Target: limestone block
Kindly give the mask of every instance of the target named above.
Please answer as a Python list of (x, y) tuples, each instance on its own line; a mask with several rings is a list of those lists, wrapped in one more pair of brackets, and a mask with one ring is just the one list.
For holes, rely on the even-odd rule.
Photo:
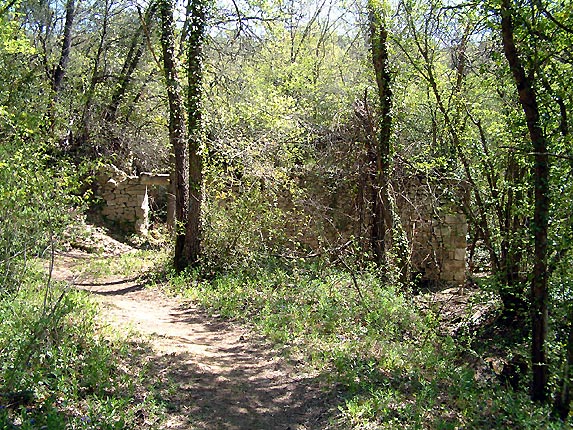
[(447, 260), (449, 261), (444, 261), (443, 266), (443, 271), (448, 272), (455, 272), (461, 270), (465, 270), (465, 261), (451, 260)]
[(145, 192), (144, 194), (138, 195), (136, 196), (135, 201), (139, 207), (149, 206), (148, 205), (148, 194)]
[(465, 235), (463, 236), (457, 236), (454, 238), (455, 240), (453, 243), (456, 248), (461, 248), (465, 249), (467, 246), (467, 241)]
[(137, 217), (133, 215), (124, 215), (124, 216), (117, 218), (120, 219), (123, 221), (129, 222), (130, 223), (134, 223), (137, 221)]
[(142, 172), (140, 176), (140, 183), (147, 185), (153, 185), (166, 186), (170, 184), (170, 174), (155, 174), (144, 172)]
[(115, 213), (115, 210), (111, 207), (107, 206), (109, 207), (103, 207), (101, 213), (103, 214), (101, 215), (107, 216), (111, 215)]
[(126, 184), (125, 189), (130, 193), (134, 193), (143, 192), (147, 189), (147, 185), (138, 183), (130, 183)]
[(459, 248), (455, 250), (453, 258), (455, 259), (453, 260), (464, 261), (465, 261), (466, 251), (465, 247), (463, 248)]
[(451, 225), (459, 223), (459, 221), (458, 216), (451, 214), (444, 216), (444, 222), (447, 224)]

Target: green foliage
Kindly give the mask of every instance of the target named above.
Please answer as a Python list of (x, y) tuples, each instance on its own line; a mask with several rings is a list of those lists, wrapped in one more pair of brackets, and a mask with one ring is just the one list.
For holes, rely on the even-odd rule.
[(352, 273), (333, 268), (327, 262), (317, 261), (313, 264), (302, 261), (287, 262), (272, 259), (255, 270), (235, 270), (206, 281), (189, 274), (170, 279), (170, 286), (185, 296), (199, 302), (213, 313), (228, 318), (238, 318), (253, 324), (275, 344), (284, 345), (291, 356), (308, 361), (328, 381), (341, 389), (344, 397), (338, 424), (342, 428), (369, 429), (426, 428), (430, 429), (537, 428), (558, 429), (564, 426), (551, 421), (548, 407), (533, 404), (524, 392), (515, 392), (500, 382), (488, 378), (467, 363), (466, 345), (439, 333), (439, 315), (421, 312), (413, 299), (404, 296), (391, 286), (381, 284), (376, 273), (369, 269)]
[(0, 150), (0, 204), (0, 218), (4, 221), (0, 233), (0, 290), (4, 290), (7, 286), (16, 287), (23, 270), (21, 264), (25, 265), (27, 258), (44, 253), (56, 236), (69, 221), (73, 214), (73, 207), (81, 205), (81, 200), (71, 194), (78, 188), (77, 173), (63, 162), (54, 162), (46, 153), (46, 147), (38, 142), (38, 138), (33, 131), (27, 131), (12, 123), (9, 116), (0, 116), (0, 128), (14, 126), (15, 132), (3, 135)]
[(0, 428), (41, 429), (125, 429), (138, 427), (136, 412), (143, 408), (150, 414), (156, 414), (152, 396), (142, 403), (134, 403), (136, 384), (141, 383), (137, 373), (126, 373), (123, 363), (130, 353), (123, 341), (103, 332), (96, 322), (97, 307), (84, 293), (65, 289), (58, 285), (46, 286), (44, 277), (29, 270), (23, 287), (13, 294), (3, 294), (0, 301)]

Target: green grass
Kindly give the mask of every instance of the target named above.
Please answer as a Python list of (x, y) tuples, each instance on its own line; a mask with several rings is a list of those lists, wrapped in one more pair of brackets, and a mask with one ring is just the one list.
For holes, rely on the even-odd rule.
[(74, 271), (81, 274), (81, 277), (96, 281), (111, 277), (116, 277), (135, 278), (147, 274), (161, 266), (169, 264), (169, 260), (166, 252), (160, 252), (153, 250), (134, 250), (134, 251), (112, 257), (98, 256), (95, 255), (83, 260), (78, 260), (74, 267)]
[(304, 357), (308, 364), (322, 373), (327, 381), (343, 388), (345, 398), (334, 426), (341, 428), (370, 429), (459, 429), (508, 428), (517, 429), (564, 428), (549, 419), (549, 409), (532, 403), (525, 392), (515, 392), (493, 378), (484, 381), (466, 361), (468, 342), (439, 334), (439, 315), (421, 312), (414, 299), (391, 286), (381, 284), (373, 271), (367, 270), (353, 275), (326, 265), (282, 264), (273, 263), (259, 268), (220, 274), (208, 280), (193, 274), (171, 276), (169, 283), (171, 290), (197, 302), (213, 313), (251, 323), (274, 343), (287, 346), (291, 354)]
[(97, 306), (86, 294), (72, 290), (66, 291), (62, 285), (52, 285), (46, 296), (46, 281), (42, 275), (32, 272), (27, 273), (26, 281), (19, 290), (2, 294), (0, 298), (0, 429), (122, 429), (139, 428), (143, 423), (141, 416), (145, 415), (149, 429), (160, 419), (161, 407), (154, 399), (154, 395), (143, 387), (144, 373), (138, 369), (132, 346), (96, 322)]

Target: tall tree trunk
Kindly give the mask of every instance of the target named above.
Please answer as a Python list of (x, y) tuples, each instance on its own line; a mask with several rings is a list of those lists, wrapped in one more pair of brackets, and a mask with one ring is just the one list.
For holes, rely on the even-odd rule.
[(542, 401), (547, 400), (548, 367), (545, 342), (548, 328), (548, 282), (547, 259), (547, 243), (549, 208), (549, 160), (547, 150), (547, 142), (540, 124), (540, 118), (536, 95), (532, 82), (526, 74), (515, 44), (511, 5), (510, 0), (502, 0), (501, 7), (501, 25), (504, 53), (509, 65), (515, 81), (521, 106), (523, 108), (534, 154), (534, 186), (535, 198), (533, 231), (534, 229), (534, 264), (530, 292), (531, 300), (532, 342), (531, 347), (533, 371), (532, 394), (533, 400)]
[(72, 35), (73, 23), (75, 16), (76, 5), (75, 0), (67, 0), (66, 7), (66, 13), (64, 27), (64, 31), (59, 61), (53, 72), (52, 83), (52, 88), (56, 94), (60, 91), (64, 75), (66, 71), (70, 53), (72, 41)]
[[(53, 95), (47, 115), (47, 124), (49, 124), (49, 130), (52, 135), (56, 127), (56, 105), (62, 86), (64, 77), (67, 69), (72, 43), (72, 34), (73, 26), (76, 10), (76, 5), (75, 0), (67, 0), (66, 5), (66, 12), (64, 24), (64, 30), (59, 60), (57, 65), (51, 71), (51, 77), (49, 67), (48, 70), (48, 76), (52, 78), (50, 83), (54, 94)], [(44, 44), (44, 55), (46, 67), (48, 67), (48, 61), (46, 46)], [(71, 127), (69, 127), (67, 134), (70, 141), (72, 134)]]
[(170, 143), (173, 149), (174, 163), (174, 169), (171, 175), (171, 183), (175, 198), (176, 214), (174, 266), (178, 271), (182, 270), (188, 266), (188, 260), (185, 251), (185, 235), (184, 226), (188, 217), (188, 209), (189, 195), (188, 180), (189, 176), (187, 147), (184, 116), (184, 108), (177, 71), (175, 53), (173, 15), (173, 6), (170, 0), (159, 0), (159, 10), (161, 18), (161, 40), (164, 70), (169, 104), (169, 135)]
[(377, 116), (377, 132), (376, 145), (371, 162), (375, 170), (375, 183), (373, 189), (373, 205), (371, 238), (374, 255), (378, 264), (384, 264), (387, 242), (387, 232), (391, 232), (393, 227), (392, 209), (389, 194), (390, 169), (391, 165), (390, 152), (390, 141), (392, 121), (391, 111), (392, 101), (392, 94), (390, 86), (391, 78), (388, 67), (387, 35), (384, 20), (379, 11), (379, 6), (369, 0), (368, 7), (370, 26), (370, 40), (373, 64), (378, 91), (379, 108), (380, 110)]
[(115, 121), (118, 109), (120, 104), (123, 99), (132, 80), (133, 74), (136, 70), (142, 56), (145, 45), (145, 41), (143, 35), (145, 26), (150, 29), (157, 7), (157, 3), (153, 2), (147, 7), (143, 20), (138, 28), (135, 32), (132, 37), (127, 56), (126, 56), (119, 76), (118, 81), (104, 115), (104, 119), (109, 122)]
[(193, 265), (197, 264), (200, 256), (201, 248), (201, 216), (202, 194), (202, 164), (201, 145), (203, 136), (202, 121), (202, 106), (203, 56), (202, 50), (205, 36), (207, 0), (190, 0), (187, 9), (190, 13), (190, 22), (188, 38), (188, 86), (187, 101), (189, 133), (189, 211), (186, 229), (186, 239), (185, 252), (189, 263)]

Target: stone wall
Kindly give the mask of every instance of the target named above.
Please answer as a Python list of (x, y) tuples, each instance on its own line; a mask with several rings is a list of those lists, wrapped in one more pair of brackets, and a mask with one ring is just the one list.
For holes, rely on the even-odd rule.
[[(465, 216), (459, 209), (468, 192), (466, 187), (463, 183), (452, 181), (435, 181), (423, 176), (402, 177), (399, 182), (392, 182), (396, 199), (397, 210), (411, 247), (411, 263), (413, 272), (419, 276), (421, 280), (431, 283), (461, 284), (465, 281), (466, 237), (468, 229)], [(143, 173), (139, 176), (130, 176), (111, 165), (98, 176), (98, 192), (105, 202), (100, 214), (107, 220), (124, 231), (146, 235), (149, 222), (149, 201), (155, 186), (169, 186), (169, 175)], [(315, 238), (316, 231), (308, 231), (303, 235), (308, 242)], [(168, 211), (168, 220), (173, 218), (174, 210), (174, 203), (171, 199)], [(355, 224), (359, 226), (369, 220), (363, 220)], [(347, 229), (354, 235), (351, 224)], [(341, 201), (352, 200), (339, 197)], [(322, 218), (329, 216), (325, 213)]]
[(149, 223), (149, 187), (155, 185), (164, 185), (169, 184), (169, 175), (158, 175), (143, 173), (139, 176), (131, 176), (113, 166), (108, 166), (97, 175), (97, 193), (105, 202), (100, 214), (109, 222), (121, 230), (143, 235), (147, 234)]
[(466, 274), (466, 237), (468, 230), (467, 221), (465, 216), (460, 209), (462, 201), (467, 198), (467, 189), (463, 183), (452, 181), (448, 182), (443, 180), (436, 184), (424, 177), (413, 177), (405, 179), (401, 185), (402, 191), (398, 193), (397, 204), (400, 216), (411, 246), (411, 262), (413, 271), (424, 281), (432, 283), (439, 282), (458, 285), (464, 283)]

